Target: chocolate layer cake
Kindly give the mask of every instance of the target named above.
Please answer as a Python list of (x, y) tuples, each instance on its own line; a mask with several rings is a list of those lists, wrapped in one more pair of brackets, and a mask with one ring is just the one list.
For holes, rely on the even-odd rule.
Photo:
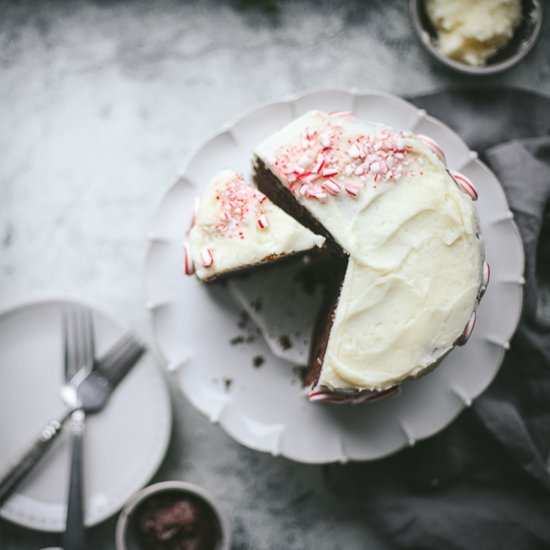
[(474, 204), (478, 192), (467, 177), (447, 171), (443, 152), (432, 139), (357, 120), (349, 113), (325, 113), (314, 111), (305, 114), (280, 130), (257, 147), (254, 158), (255, 180), (258, 187), (286, 212), (310, 229), (325, 236), (334, 260), (326, 306), (315, 335), (306, 379), (310, 400), (341, 402), (366, 400), (393, 392), (402, 380), (419, 376), (435, 366), (456, 345), (464, 342), (473, 328), (476, 307), (488, 281), (488, 272)]

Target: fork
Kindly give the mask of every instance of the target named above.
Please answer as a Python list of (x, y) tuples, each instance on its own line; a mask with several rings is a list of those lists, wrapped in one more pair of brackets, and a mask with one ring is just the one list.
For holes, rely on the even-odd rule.
[[(113, 358), (111, 362), (99, 365), (93, 360), (94, 339), (93, 326), (90, 311), (80, 321), (73, 325), (80, 327), (80, 338), (76, 351), (81, 350), (81, 356), (76, 352), (76, 364), (71, 363), (69, 349), (66, 376), (70, 381), (66, 393), (76, 390), (76, 399), (69, 397), (68, 404), (75, 403), (76, 409), (73, 413), (73, 452), (72, 456), (64, 546), (64, 550), (85, 550), (83, 464), (83, 440), (86, 415), (97, 413), (103, 409), (116, 386), (144, 352), (144, 347), (132, 337), (128, 335), (120, 356)], [(75, 375), (71, 374), (81, 365), (86, 365), (84, 369), (80, 368)], [(87, 367), (91, 356), (91, 367)]]
[[(129, 332), (123, 336), (110, 348), (108, 352), (97, 361), (95, 367), (85, 379), (79, 383), (79, 392), (88, 394), (87, 401), (90, 405), (89, 409), (101, 410), (109, 395), (146, 350), (143, 345)], [(67, 406), (60, 416), (49, 421), (32, 443), (8, 469), (4, 472), (0, 479), (0, 506), (4, 503), (20, 482), (39, 461), (59, 436), (65, 424), (72, 414), (74, 407)]]
[(84, 515), (83, 446), (85, 426), (85, 412), (82, 407), (78, 394), (78, 388), (80, 384), (90, 373), (93, 369), (95, 364), (95, 339), (92, 313), (88, 307), (79, 307), (71, 309), (63, 315), (64, 367), (65, 381), (66, 385), (62, 394), (69, 407), (74, 407), (71, 417), (71, 437), (72, 443), (70, 472), (64, 545), (64, 550), (85, 550), (85, 538)]

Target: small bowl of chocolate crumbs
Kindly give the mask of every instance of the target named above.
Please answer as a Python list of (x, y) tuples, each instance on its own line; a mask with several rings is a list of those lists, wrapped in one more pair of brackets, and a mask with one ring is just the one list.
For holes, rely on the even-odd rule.
[(231, 527), (225, 512), (209, 493), (200, 487), (186, 482), (171, 481), (158, 483), (143, 489), (130, 498), (121, 512), (116, 529), (116, 550), (229, 550), (231, 546)]

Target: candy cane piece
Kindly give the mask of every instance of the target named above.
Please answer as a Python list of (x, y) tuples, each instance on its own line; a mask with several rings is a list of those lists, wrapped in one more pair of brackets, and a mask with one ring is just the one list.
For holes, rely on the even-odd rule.
[(451, 171), (452, 176), (459, 188), (471, 197), (474, 202), (478, 199), (478, 194), (476, 189), (473, 183), (465, 176), (459, 172)]
[(470, 319), (466, 325), (463, 332), (455, 343), (460, 346), (465, 345), (470, 337), (475, 325), (477, 315), (475, 311), (474, 311)]
[(340, 186), (337, 183), (330, 179), (328, 179), (325, 183), (324, 181), (323, 187), (330, 195), (335, 196), (339, 194), (341, 190)]
[(189, 248), (189, 245), (187, 241), (185, 241), (184, 246), (184, 264), (185, 274), (187, 275), (191, 275), (195, 273), (195, 267), (194, 262), (191, 256)]
[(328, 390), (321, 390), (310, 392), (307, 396), (309, 402), (339, 404), (358, 404), (383, 399), (400, 393), (400, 386), (394, 386), (386, 390), (380, 391), (366, 391), (353, 395), (346, 395), (336, 392), (332, 392)]
[(325, 202), (327, 198), (327, 194), (323, 191), (320, 189), (313, 189), (308, 191), (308, 196), (312, 198), (314, 198), (320, 201), (321, 202)]
[(213, 254), (211, 249), (207, 248), (207, 249), (202, 250), (200, 256), (201, 256), (201, 260), (203, 267), (207, 268), (211, 267), (214, 263), (214, 259)]
[(261, 214), (258, 218), (257, 220), (257, 224), (260, 229), (264, 229), (268, 227), (269, 223), (268, 222), (267, 216), (265, 214)]
[(337, 175), (338, 173), (338, 171), (334, 169), (330, 168), (324, 168), (322, 171), (322, 176), (326, 177), (330, 177), (329, 178)]
[(426, 135), (418, 134), (417, 137), (418, 139), (432, 149), (435, 154), (437, 155), (444, 165), (446, 165), (446, 158), (444, 152), (436, 141)]
[(488, 286), (490, 279), (490, 274), (491, 272), (489, 263), (485, 261), (484, 263), (483, 278), (483, 284), (486, 288)]
[(321, 174), (321, 172), (325, 164), (325, 160), (323, 155), (319, 154), (317, 158), (316, 162), (312, 170), (314, 172), (318, 174)]
[(344, 187), (345, 187), (345, 191), (351, 196), (353, 197), (357, 197), (359, 193), (359, 187), (353, 183), (349, 182), (347, 182)]

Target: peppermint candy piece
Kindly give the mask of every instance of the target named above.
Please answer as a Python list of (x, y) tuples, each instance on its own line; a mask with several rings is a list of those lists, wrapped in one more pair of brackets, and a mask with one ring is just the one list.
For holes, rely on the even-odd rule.
[(490, 274), (491, 272), (489, 263), (486, 261), (484, 262), (483, 277), (483, 286), (487, 287), (489, 283), (490, 279)]
[(345, 190), (349, 195), (353, 197), (357, 197), (359, 193), (359, 187), (353, 183), (348, 181), (345, 185)]
[(478, 302), (482, 298), (487, 290), (490, 278), (490, 266), (487, 261), (484, 261), (482, 271), (482, 279), (478, 298)]
[(311, 189), (310, 191), (309, 189), (307, 196), (311, 198), (313, 198), (320, 201), (321, 202), (326, 202), (327, 197), (327, 193), (326, 193), (320, 189)]
[(439, 158), (446, 167), (446, 158), (444, 152), (435, 140), (425, 135), (419, 134), (417, 136), (418, 139), (432, 149), (433, 151)]
[(322, 175), (323, 177), (327, 177), (329, 178), (337, 175), (338, 173), (338, 171), (332, 168), (326, 168), (322, 170)]
[(268, 227), (269, 223), (268, 222), (267, 216), (265, 214), (261, 214), (258, 218), (257, 220), (257, 224), (260, 229), (264, 229)]
[(456, 344), (460, 346), (464, 345), (470, 337), (475, 325), (477, 315), (475, 311), (474, 311), (470, 319), (466, 325), (463, 332), (459, 338), (457, 339)]
[(207, 268), (211, 267), (214, 263), (214, 259), (213, 254), (211, 249), (207, 248), (207, 249), (202, 250), (200, 254), (203, 267)]
[(184, 264), (185, 274), (187, 275), (191, 275), (195, 273), (195, 265), (191, 256), (187, 239), (184, 244)]
[(334, 181), (330, 179), (328, 179), (323, 185), (323, 187), (330, 195), (335, 196), (339, 194), (341, 190), (340, 186)]
[(193, 205), (192, 213), (191, 218), (190, 229), (194, 226), (196, 222), (198, 209), (200, 204), (200, 197), (195, 197)]
[(467, 177), (460, 173), (455, 171), (450, 171), (450, 173), (455, 182), (461, 190), (471, 197), (474, 202), (478, 199), (478, 194), (475, 186)]
[(353, 112), (349, 111), (336, 111), (329, 113), (330, 116), (335, 117), (348, 117), (353, 116)]
[(366, 391), (353, 395), (346, 395), (328, 390), (319, 390), (310, 392), (307, 397), (310, 402), (319, 403), (344, 404), (352, 404), (354, 405), (384, 399), (400, 393), (400, 386), (395, 386), (385, 390), (377, 392)]

